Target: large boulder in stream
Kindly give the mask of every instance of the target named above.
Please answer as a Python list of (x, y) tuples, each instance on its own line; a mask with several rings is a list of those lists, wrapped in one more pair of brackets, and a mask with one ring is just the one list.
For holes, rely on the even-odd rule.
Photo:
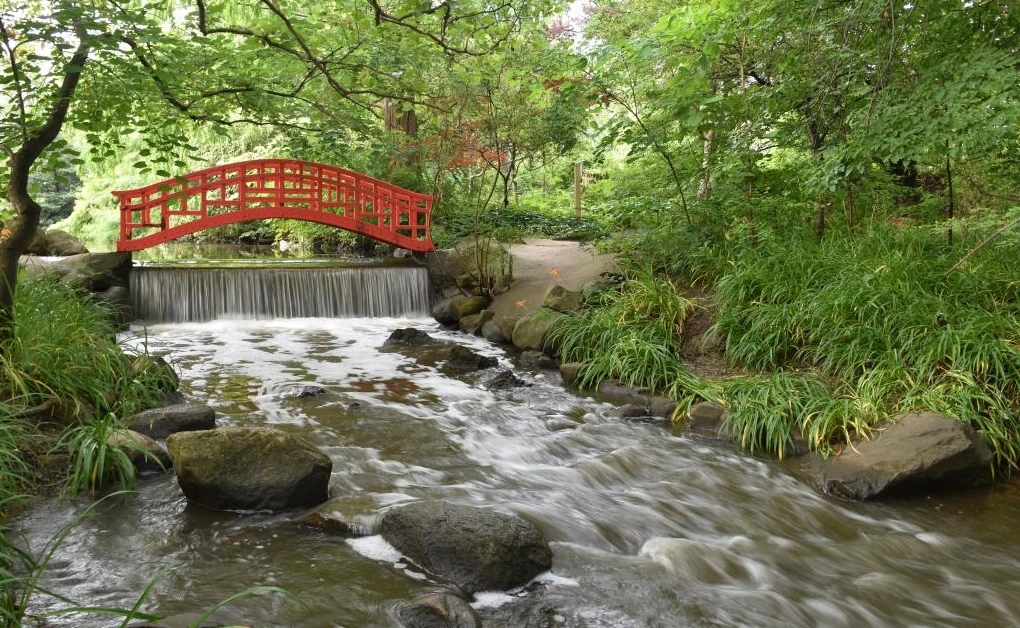
[(133, 416), (129, 424), (130, 429), (155, 439), (165, 439), (173, 433), (188, 431), (208, 430), (215, 428), (215, 412), (212, 407), (198, 404), (177, 404), (144, 411)]
[(969, 425), (947, 416), (931, 412), (905, 414), (872, 441), (857, 443), (855, 447), (821, 463), (822, 486), (826, 492), (853, 499), (869, 499), (987, 484), (991, 482), (991, 453), (986, 443)]
[(277, 510), (318, 505), (326, 500), (332, 463), (328, 457), (303, 439), (278, 429), (267, 427), (228, 427), (202, 431), (180, 432), (169, 436), (167, 444), (181, 488), (189, 501), (215, 509), (230, 510)]
[(523, 518), (477, 507), (456, 505), (443, 502), (418, 502), (389, 510), (382, 516), (381, 533), (385, 540), (422, 568), (440, 578), (458, 586), (467, 593), (488, 590), (504, 590), (523, 585), (551, 567), (552, 551), (540, 531)]

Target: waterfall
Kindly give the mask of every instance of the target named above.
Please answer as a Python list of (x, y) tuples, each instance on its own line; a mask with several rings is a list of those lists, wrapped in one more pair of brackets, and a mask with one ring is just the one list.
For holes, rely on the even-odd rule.
[(252, 319), (327, 317), (337, 318), (423, 316), (429, 313), (431, 289), (426, 268), (421, 267), (287, 268), (158, 268), (134, 267), (131, 276), (131, 296), (136, 318), (151, 323), (208, 321), (219, 318)]

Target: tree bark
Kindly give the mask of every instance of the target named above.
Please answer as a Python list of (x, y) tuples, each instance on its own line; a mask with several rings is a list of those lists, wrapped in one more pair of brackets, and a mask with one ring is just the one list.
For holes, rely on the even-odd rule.
[(702, 158), (702, 178), (699, 186), (698, 199), (702, 201), (706, 200), (710, 195), (712, 186), (711, 169), (711, 158), (714, 135), (714, 130), (708, 130), (703, 133)]
[(87, 39), (82, 39), (70, 60), (64, 67), (64, 73), (44, 125), (36, 130), (23, 129), (23, 142), (17, 151), (8, 150), (10, 169), (7, 196), (18, 215), (12, 224), (10, 235), (0, 243), (0, 346), (12, 338), (14, 330), (14, 301), (17, 284), (18, 260), (29, 244), (39, 224), (41, 207), (28, 192), (30, 171), (36, 160), (58, 136), (67, 117), (68, 112), (91, 48)]

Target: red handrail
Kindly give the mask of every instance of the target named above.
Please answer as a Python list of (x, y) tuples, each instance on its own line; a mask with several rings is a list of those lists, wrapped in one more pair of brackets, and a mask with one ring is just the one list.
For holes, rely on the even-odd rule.
[(121, 215), (119, 251), (137, 251), (210, 228), (232, 223), (265, 218), (287, 218), (317, 222), (348, 230), (406, 249), (422, 252), (433, 248), (430, 232), (433, 198), (360, 173), (329, 165), (295, 159), (262, 159), (215, 166), (135, 189), (111, 192), (119, 199)]

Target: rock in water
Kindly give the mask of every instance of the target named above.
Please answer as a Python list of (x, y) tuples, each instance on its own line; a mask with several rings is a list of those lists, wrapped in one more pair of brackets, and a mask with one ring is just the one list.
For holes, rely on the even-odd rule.
[(484, 356), (468, 348), (461, 345), (453, 345), (450, 349), (446, 364), (447, 368), (457, 371), (474, 371), (489, 368), (498, 365), (498, 359), (494, 357)]
[(398, 607), (397, 614), (402, 624), (407, 628), (480, 628), (481, 624), (473, 608), (463, 599), (448, 593), (437, 593), (420, 597), (402, 604)]
[(136, 469), (140, 471), (166, 471), (172, 467), (172, 463), (165, 449), (150, 437), (132, 430), (126, 430), (113, 432), (107, 439), (107, 445), (122, 449), (127, 455)]
[(503, 333), (499, 325), (493, 320), (484, 323), (481, 328), (481, 335), (488, 341), (495, 344), (509, 344), (509, 340)]
[(925, 491), (988, 484), (991, 480), (991, 453), (986, 443), (969, 425), (947, 416), (931, 412), (906, 414), (873, 441), (862, 442), (821, 464), (822, 484), (826, 492), (853, 499), (872, 499)]
[(288, 393), (288, 396), (295, 398), (305, 399), (319, 396), (327, 393), (326, 389), (320, 386), (312, 384), (305, 384), (291, 389)]
[(393, 331), (384, 343), (384, 346), (421, 346), (435, 343), (438, 341), (424, 331), (414, 328), (400, 328)]
[(179, 404), (147, 410), (133, 416), (130, 420), (130, 429), (155, 439), (164, 439), (174, 433), (188, 431), (208, 430), (215, 428), (215, 410), (210, 406), (194, 404)]
[(440, 578), (457, 585), (469, 593), (486, 590), (503, 590), (523, 585), (551, 567), (552, 553), (548, 543), (534, 525), (522, 518), (476, 507), (455, 505), (442, 502), (419, 502), (395, 508), (384, 514), (380, 525), (383, 538), (421, 567)]
[(489, 390), (505, 390), (515, 388), (532, 386), (531, 384), (515, 376), (513, 372), (509, 370), (500, 370), (482, 385)]
[(181, 488), (190, 501), (215, 509), (234, 510), (277, 510), (318, 505), (327, 499), (328, 484), (332, 468), (331, 460), (312, 445), (293, 435), (275, 428), (263, 427), (230, 427), (203, 431), (183, 432), (170, 435), (167, 444)]

